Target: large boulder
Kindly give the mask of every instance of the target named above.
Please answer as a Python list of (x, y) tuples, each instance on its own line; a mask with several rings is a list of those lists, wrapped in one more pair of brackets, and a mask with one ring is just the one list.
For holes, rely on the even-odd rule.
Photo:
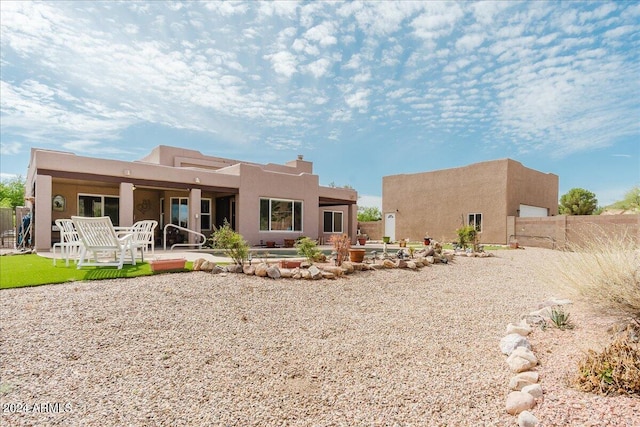
[(313, 265), (309, 267), (308, 272), (310, 276), (310, 279), (314, 280), (318, 280), (322, 278), (323, 277), (322, 272), (319, 268), (314, 265)]
[(268, 277), (273, 279), (277, 279), (281, 277), (280, 269), (275, 265), (272, 265), (268, 267), (266, 271)]
[(267, 277), (267, 271), (269, 267), (270, 266), (266, 263), (261, 263), (257, 265), (255, 271), (255, 275), (261, 277)]

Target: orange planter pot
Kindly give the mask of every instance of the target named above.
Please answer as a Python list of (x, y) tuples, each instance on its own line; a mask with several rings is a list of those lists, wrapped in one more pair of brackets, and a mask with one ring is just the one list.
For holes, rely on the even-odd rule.
[(155, 272), (159, 271), (180, 270), (185, 268), (186, 259), (162, 259), (150, 261), (151, 270)]
[(363, 262), (366, 253), (365, 249), (350, 249), (349, 252), (350, 261), (353, 262), (359, 263)]
[(295, 261), (283, 260), (281, 261), (280, 262), (281, 268), (285, 268), (290, 269), (297, 268), (301, 266), (301, 261)]

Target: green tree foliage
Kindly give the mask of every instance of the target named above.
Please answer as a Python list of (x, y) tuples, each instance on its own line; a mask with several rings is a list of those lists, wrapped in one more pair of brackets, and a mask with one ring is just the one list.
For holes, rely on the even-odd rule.
[(223, 250), (227, 256), (231, 258), (237, 265), (242, 265), (248, 257), (249, 250), (249, 246), (248, 244), (239, 233), (235, 232), (231, 227), (229, 223), (225, 220), (224, 225), (217, 230), (212, 235), (212, 239), (215, 247)]
[(307, 237), (304, 237), (297, 240), (295, 244), (298, 254), (299, 254), (307, 258), (308, 261), (312, 264), (322, 253), (317, 246), (317, 242)]
[(0, 207), (9, 207), (13, 208), (24, 205), (25, 183), (26, 181), (20, 176), (0, 181)]
[(373, 221), (377, 221), (382, 219), (382, 214), (379, 208), (375, 207), (358, 206), (357, 220), (361, 222)]
[(560, 214), (567, 215), (592, 215), (596, 211), (598, 202), (594, 193), (581, 188), (573, 188), (561, 197), (560, 201), (559, 210)]
[(640, 186), (636, 185), (629, 190), (624, 196), (623, 200), (616, 202), (609, 206), (610, 207), (616, 209), (620, 209), (640, 211)]

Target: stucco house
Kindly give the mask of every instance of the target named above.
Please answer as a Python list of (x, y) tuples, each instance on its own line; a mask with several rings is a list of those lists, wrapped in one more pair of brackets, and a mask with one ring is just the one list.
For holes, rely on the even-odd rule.
[(391, 175), (383, 177), (382, 204), (384, 234), (394, 240), (402, 239), (421, 240), (424, 236), (447, 242), (457, 239), (455, 231), (463, 225), (473, 224), (479, 232), (480, 243), (507, 244), (509, 237), (508, 217), (542, 217), (558, 215), (558, 203), (559, 181), (558, 176), (550, 173), (543, 173), (526, 167), (510, 158), (473, 164), (463, 167), (412, 174)]
[[(313, 164), (302, 157), (284, 164), (260, 164), (205, 155), (195, 150), (166, 146), (157, 146), (145, 157), (136, 161), (124, 161), (80, 156), (73, 153), (32, 148), (26, 181), (26, 195), (32, 207), (34, 245), (37, 250), (48, 250), (60, 237), (54, 226), (54, 220), (73, 216), (110, 216), (114, 225), (129, 226), (141, 219), (153, 219), (159, 222), (156, 236), (161, 237), (164, 225), (170, 223), (203, 233), (208, 237), (215, 227), (222, 225), (225, 220), (253, 246), (273, 241), (282, 246), (284, 239), (294, 239), (303, 235), (325, 241), (334, 233), (346, 233), (355, 240), (357, 221), (357, 192), (351, 189), (320, 186), (318, 175), (313, 174)], [(192, 242), (195, 236), (187, 233)]]

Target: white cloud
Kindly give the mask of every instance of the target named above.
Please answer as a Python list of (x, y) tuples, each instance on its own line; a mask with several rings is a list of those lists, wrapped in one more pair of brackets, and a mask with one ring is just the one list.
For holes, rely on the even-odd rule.
[(358, 109), (361, 111), (363, 111), (367, 109), (369, 105), (369, 101), (368, 98), (371, 93), (370, 89), (360, 89), (354, 93), (346, 96), (345, 99), (346, 104), (351, 108)]
[(8, 156), (18, 154), (21, 150), (23, 145), (19, 142), (0, 142), (0, 154), (4, 156)]
[(478, 47), (484, 42), (485, 36), (479, 33), (472, 34), (466, 34), (456, 41), (456, 49), (465, 52), (472, 51)]
[(312, 74), (316, 78), (320, 78), (327, 74), (330, 68), (331, 63), (327, 58), (322, 58), (318, 60), (311, 63), (306, 66), (307, 71)]
[(269, 55), (265, 55), (265, 59), (270, 60), (273, 68), (276, 73), (283, 75), (287, 77), (290, 77), (297, 72), (297, 61), (294, 55), (287, 51), (282, 51), (277, 53)]
[(335, 30), (334, 25), (330, 22), (322, 22), (324, 23), (315, 26), (311, 28), (305, 32), (304, 37), (308, 40), (318, 42), (321, 47), (325, 47), (336, 44), (338, 39), (334, 36)]

